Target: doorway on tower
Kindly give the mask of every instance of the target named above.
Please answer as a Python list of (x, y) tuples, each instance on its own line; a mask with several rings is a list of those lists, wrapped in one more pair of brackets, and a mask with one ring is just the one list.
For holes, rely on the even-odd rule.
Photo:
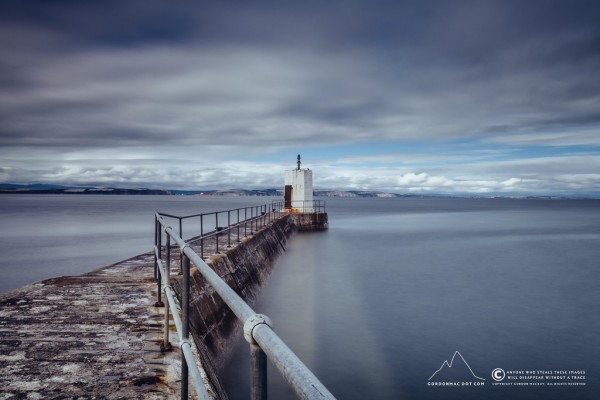
[(292, 207), (292, 185), (285, 185), (284, 200), (284, 208), (287, 209), (291, 209)]

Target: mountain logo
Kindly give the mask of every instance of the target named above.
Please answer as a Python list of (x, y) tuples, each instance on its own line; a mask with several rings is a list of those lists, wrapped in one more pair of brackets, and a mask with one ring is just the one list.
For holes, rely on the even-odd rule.
[(485, 382), (485, 379), (480, 377), (475, 374), (465, 359), (460, 353), (459, 351), (455, 351), (450, 361), (446, 360), (445, 359), (439, 369), (434, 372), (428, 380), (430, 381), (437, 376), (436, 380), (454, 379), (458, 377), (465, 377), (465, 375), (470, 374), (474, 378)]

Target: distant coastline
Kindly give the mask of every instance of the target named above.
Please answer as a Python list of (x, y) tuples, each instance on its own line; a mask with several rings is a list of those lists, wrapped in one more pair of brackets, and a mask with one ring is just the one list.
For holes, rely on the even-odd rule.
[[(74, 194), (78, 195), (93, 194), (130, 195), (186, 195), (209, 196), (232, 196), (236, 197), (247, 196), (283, 196), (283, 190), (279, 189), (238, 189), (216, 190), (174, 190), (139, 188), (88, 187), (78, 187), (56, 186), (40, 184), (22, 185), (0, 184), (0, 194)], [(382, 198), (401, 197), (422, 197), (418, 195), (403, 195), (374, 191), (348, 191), (326, 190), (314, 190), (314, 197), (341, 197), (345, 198), (354, 197), (378, 197)]]
[[(264, 189), (188, 190), (166, 189), (99, 187), (87, 186), (83, 187), (46, 184), (16, 184), (6, 183), (0, 185), (0, 194), (57, 194), (80, 195), (167, 195), (224, 196), (240, 197), (245, 196), (283, 196), (283, 190), (274, 188)], [(314, 197), (337, 198), (521, 198), (544, 199), (595, 199), (597, 196), (568, 196), (546, 195), (500, 194), (438, 194), (434, 193), (420, 194), (401, 194), (378, 191), (314, 189)]]
[(171, 195), (172, 193), (168, 190), (164, 190), (140, 188), (62, 188), (46, 189), (24, 188), (6, 188), (2, 187), (0, 190), (0, 194), (77, 194), (81, 195), (90, 194), (130, 195)]

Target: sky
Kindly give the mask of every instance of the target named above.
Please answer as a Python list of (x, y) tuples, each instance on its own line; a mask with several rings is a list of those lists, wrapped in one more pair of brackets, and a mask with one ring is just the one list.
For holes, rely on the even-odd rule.
[(504, 194), (600, 196), (600, 1), (426, 0), (181, 1), (141, 0), (65, 1), (3, 0), (0, 4), (0, 183), (39, 183), (175, 189), (257, 189), (283, 186), (284, 170), (295, 168), (296, 154), (302, 154), (303, 166), (313, 170), (315, 189), (371, 190), (411, 194)]

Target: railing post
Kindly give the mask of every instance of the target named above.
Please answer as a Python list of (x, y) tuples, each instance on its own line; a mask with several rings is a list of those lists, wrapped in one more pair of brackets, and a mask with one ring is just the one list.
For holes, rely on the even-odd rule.
[(239, 244), (240, 240), (240, 210), (238, 207), (237, 212), (237, 223), (236, 221), (237, 227), (237, 241)]
[[(160, 248), (158, 245), (158, 233), (160, 229), (160, 224), (158, 221), (158, 217), (156, 214), (154, 217), (154, 245), (158, 250), (160, 255)], [(158, 259), (156, 256), (156, 250), (154, 253), (154, 279), (156, 280), (157, 275), (156, 271), (158, 271)]]
[(203, 235), (204, 237), (203, 230), (203, 214), (201, 214), (200, 217), (200, 229), (201, 237), (200, 241), (201, 251), (201, 257), (204, 261), (204, 242)]
[(267, 400), (267, 358), (265, 352), (256, 344), (252, 343), (250, 344), (251, 366), (251, 400)]
[(219, 231), (218, 216), (218, 212), (216, 212), (215, 215), (215, 225), (216, 237), (216, 254), (220, 253), (219, 252)]
[[(165, 317), (164, 322), (164, 339), (161, 345), (161, 351), (167, 351), (173, 349), (169, 341), (170, 325), (170, 307), (168, 299), (165, 302), (165, 306), (164, 313)], [(165, 280), (164, 285), (165, 289), (170, 287), (170, 274), (171, 252), (171, 239), (170, 235), (166, 231), (166, 253), (165, 276)]]
[(231, 246), (231, 238), (230, 231), (231, 233), (230, 227), (231, 223), (230, 212), (232, 211), (228, 210), (228, 228), (227, 226), (228, 234), (228, 248), (232, 247)]
[[(162, 301), (162, 275), (160, 271), (157, 266), (157, 280), (156, 278), (157, 284), (157, 300), (155, 304), (155, 307), (164, 307), (164, 303)], [(162, 257), (162, 229), (159, 225), (158, 236), (158, 250), (159, 248), (158, 255)]]
[[(190, 281), (190, 259), (184, 254), (185, 246), (181, 250), (181, 257), (183, 260), (183, 283), (182, 306), (183, 317), (182, 326), (182, 339), (185, 341), (189, 340), (189, 303)], [(182, 359), (181, 382), (181, 399), (188, 399), (188, 366), (185, 358)]]
[[(180, 217), (178, 218), (179, 222), (179, 236), (183, 241), (182, 228), (182, 218)], [(180, 272), (183, 268), (183, 260), (181, 256), (180, 259)]]

